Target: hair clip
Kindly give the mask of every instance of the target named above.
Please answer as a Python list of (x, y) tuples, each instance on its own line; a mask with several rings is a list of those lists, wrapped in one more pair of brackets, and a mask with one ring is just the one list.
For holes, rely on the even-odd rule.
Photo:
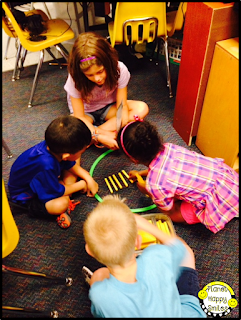
[(96, 56), (91, 56), (80, 60), (81, 63), (85, 61), (92, 60), (96, 58)]
[(144, 120), (140, 118), (139, 115), (134, 115), (135, 122), (136, 121), (144, 122), (142, 121)]

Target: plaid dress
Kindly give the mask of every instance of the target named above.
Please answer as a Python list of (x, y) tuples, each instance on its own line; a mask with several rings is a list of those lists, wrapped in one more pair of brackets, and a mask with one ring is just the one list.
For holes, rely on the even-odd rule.
[(215, 234), (219, 231), (234, 217), (238, 215), (239, 209), (239, 174), (234, 170), (224, 163), (224, 159), (207, 157), (177, 145), (166, 142), (164, 151), (157, 154), (157, 155), (150, 164), (146, 181), (146, 185), (148, 192), (152, 195), (152, 199), (157, 206), (164, 210), (168, 211), (173, 207), (174, 197), (178, 199), (192, 204), (195, 209), (195, 213), (198, 219), (210, 230)]

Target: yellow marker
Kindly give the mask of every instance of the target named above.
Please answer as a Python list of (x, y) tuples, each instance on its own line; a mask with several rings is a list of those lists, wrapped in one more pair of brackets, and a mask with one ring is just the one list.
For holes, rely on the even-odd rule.
[(118, 189), (113, 180), (111, 176), (108, 177), (113, 186), (116, 191), (118, 191)]
[(129, 179), (129, 175), (127, 174), (125, 170), (122, 170), (123, 174), (128, 178), (131, 183), (135, 182), (131, 179)]
[(110, 185), (107, 179), (108, 178), (104, 178), (105, 181), (111, 193), (113, 193), (113, 190)]
[(118, 185), (121, 190), (122, 188), (122, 186), (115, 175), (114, 173), (113, 175), (112, 175), (114, 179)]
[(128, 185), (123, 176), (119, 171), (118, 173), (125, 186), (128, 187)]

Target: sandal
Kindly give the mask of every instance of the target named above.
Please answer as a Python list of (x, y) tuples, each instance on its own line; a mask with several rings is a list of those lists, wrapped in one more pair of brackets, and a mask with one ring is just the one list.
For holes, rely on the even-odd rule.
[(61, 228), (65, 229), (69, 227), (71, 223), (71, 219), (69, 215), (66, 213), (62, 213), (56, 220), (58, 224)]

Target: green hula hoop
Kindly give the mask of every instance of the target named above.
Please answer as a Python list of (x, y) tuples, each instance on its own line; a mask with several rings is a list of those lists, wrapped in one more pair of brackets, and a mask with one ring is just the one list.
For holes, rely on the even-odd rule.
[[(114, 151), (114, 150), (109, 149), (98, 157), (94, 162), (91, 167), (89, 172), (92, 178), (95, 169), (98, 164), (105, 156)], [(153, 209), (156, 208), (156, 205), (154, 204), (151, 205), (146, 207), (133, 209), (129, 209), (134, 213), (145, 212)], [(103, 200), (96, 192), (95, 197), (99, 202), (100, 202), (104, 201)]]

